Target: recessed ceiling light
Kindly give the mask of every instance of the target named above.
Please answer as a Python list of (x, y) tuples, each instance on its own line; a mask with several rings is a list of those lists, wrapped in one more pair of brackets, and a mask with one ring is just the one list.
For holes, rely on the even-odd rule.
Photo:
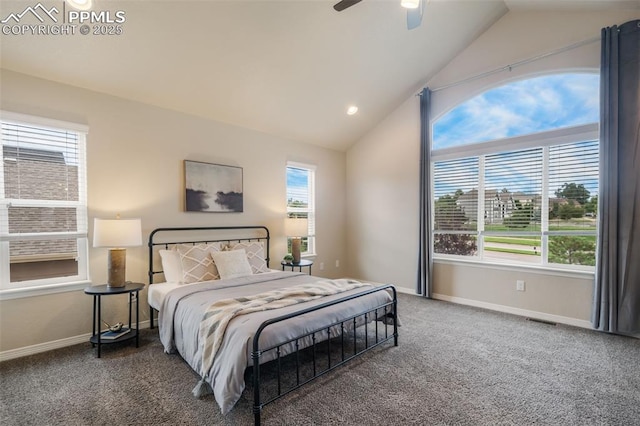
[(401, 6), (408, 9), (415, 9), (419, 7), (420, 0), (401, 0)]
[(358, 109), (358, 107), (356, 106), (350, 106), (349, 108), (348, 106), (347, 113), (349, 115), (353, 115), (357, 113)]
[(69, 5), (74, 8), (80, 10), (89, 10), (92, 6), (92, 0), (66, 0)]

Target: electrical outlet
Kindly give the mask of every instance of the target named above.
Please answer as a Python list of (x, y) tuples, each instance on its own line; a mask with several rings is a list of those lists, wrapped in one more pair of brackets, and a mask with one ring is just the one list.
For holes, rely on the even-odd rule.
[(525, 281), (521, 280), (517, 280), (516, 283), (516, 290), (519, 291), (525, 291)]
[(335, 267), (338, 268), (340, 267), (340, 262), (341, 261), (337, 260), (335, 262)]
[(324, 270), (324, 262), (320, 262), (319, 268), (320, 270)]

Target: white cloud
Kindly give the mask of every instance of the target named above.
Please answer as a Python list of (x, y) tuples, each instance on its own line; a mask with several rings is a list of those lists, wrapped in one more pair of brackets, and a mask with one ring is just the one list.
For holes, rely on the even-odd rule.
[(434, 124), (433, 145), (435, 149), (486, 141), (596, 121), (599, 114), (599, 76), (592, 74), (558, 74), (514, 82), (492, 89), (461, 104)]

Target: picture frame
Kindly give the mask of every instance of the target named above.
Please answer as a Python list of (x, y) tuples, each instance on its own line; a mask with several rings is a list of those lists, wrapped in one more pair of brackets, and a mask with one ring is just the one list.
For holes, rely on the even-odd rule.
[(240, 167), (194, 161), (184, 159), (185, 197), (185, 211), (190, 212), (233, 213), (243, 212), (243, 169)]

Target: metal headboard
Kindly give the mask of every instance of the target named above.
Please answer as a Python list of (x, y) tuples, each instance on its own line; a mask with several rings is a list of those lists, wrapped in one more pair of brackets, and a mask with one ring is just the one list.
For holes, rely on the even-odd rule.
[[(179, 244), (190, 244), (224, 242), (241, 242), (264, 241), (265, 253), (267, 265), (269, 265), (270, 255), (270, 234), (268, 228), (264, 226), (226, 226), (224, 227), (189, 227), (159, 228), (155, 229), (150, 233), (148, 241), (149, 257), (149, 268), (148, 272), (149, 280), (149, 284), (153, 284), (155, 275), (163, 273), (163, 269), (157, 270), (154, 267), (154, 248), (161, 247), (168, 249), (172, 246)], [(230, 232), (234, 232), (234, 236), (226, 236), (223, 238), (218, 238), (213, 235), (210, 235), (214, 238), (201, 238), (185, 240), (185, 233), (201, 231), (209, 234), (213, 231)], [(255, 235), (248, 236), (251, 230), (258, 231)], [(161, 236), (164, 237), (161, 242), (157, 241)], [(237, 237), (234, 231), (238, 231)]]

